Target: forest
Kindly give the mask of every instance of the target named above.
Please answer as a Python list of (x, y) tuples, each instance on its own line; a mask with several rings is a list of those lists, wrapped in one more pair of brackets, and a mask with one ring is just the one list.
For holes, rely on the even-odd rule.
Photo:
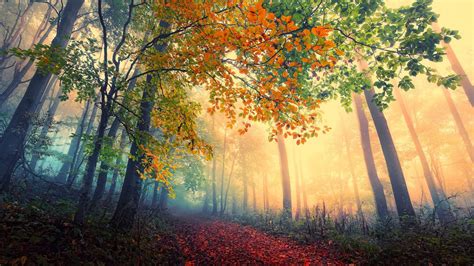
[(471, 82), (474, 78), (474, 2), (470, 0), (4, 0), (0, 2), (0, 265), (345, 265), (474, 265), (474, 88)]

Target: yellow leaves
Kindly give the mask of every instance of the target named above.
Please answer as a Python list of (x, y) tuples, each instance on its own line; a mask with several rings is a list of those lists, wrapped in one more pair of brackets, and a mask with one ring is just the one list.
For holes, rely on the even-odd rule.
[(339, 49), (335, 49), (335, 53), (340, 56), (343, 56), (344, 54), (344, 52), (343, 51)]
[[(300, 29), (291, 16), (277, 16), (262, 6), (263, 1), (239, 1), (231, 0), (219, 2), (211, 1), (191, 1), (179, 0), (170, 4), (167, 12), (156, 12), (160, 17), (162, 13), (173, 14), (171, 18), (173, 27), (184, 28), (194, 21), (199, 21), (199, 26), (189, 28), (173, 40), (177, 44), (169, 47), (172, 51), (152, 60), (163, 68), (185, 68), (187, 74), (177, 73), (167, 73), (170, 77), (191, 82), (190, 86), (200, 86), (211, 93), (210, 106), (207, 110), (210, 114), (220, 111), (230, 120), (229, 125), (234, 124), (238, 115), (245, 121), (271, 121), (284, 124), (285, 131), (298, 132), (297, 137), (304, 144), (301, 132), (315, 130), (306, 124), (317, 111), (316, 101), (301, 93), (301, 78), (309, 65), (315, 71), (322, 67), (332, 67), (336, 61), (336, 57), (344, 54), (339, 48), (331, 51), (336, 45), (328, 37), (331, 30), (326, 26), (318, 26), (306, 29)], [(186, 131), (179, 133), (173, 132), (173, 126), (178, 127), (177, 121), (168, 121), (167, 117), (161, 118), (160, 123), (165, 125), (167, 132), (176, 133), (177, 139), (192, 140), (196, 138)], [(192, 153), (200, 153), (201, 147), (194, 143), (190, 149)], [(225, 12), (216, 12), (227, 3), (228, 8)], [(240, 133), (245, 133), (248, 128), (245, 123)], [(169, 110), (170, 116), (180, 112), (179, 107), (177, 112)], [(304, 113), (309, 120), (302, 119)], [(295, 55), (302, 60), (295, 60)], [(203, 14), (210, 15), (203, 18)], [(182, 120), (189, 121), (189, 117)], [(236, 5), (238, 8), (229, 8)]]
[(325, 48), (329, 49), (334, 47), (336, 46), (334, 42), (335, 41), (329, 40), (325, 40), (324, 44), (325, 46)]
[(290, 111), (291, 110), (293, 112), (297, 112), (298, 110), (298, 106), (296, 104), (292, 103), (288, 103), (288, 107)]

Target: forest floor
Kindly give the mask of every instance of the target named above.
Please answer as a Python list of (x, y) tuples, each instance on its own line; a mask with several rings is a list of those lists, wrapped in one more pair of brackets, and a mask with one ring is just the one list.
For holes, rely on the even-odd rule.
[(273, 265), (277, 264), (281, 265), (296, 264), (301, 265), (332, 264), (338, 265), (343, 264), (340, 259), (342, 254), (338, 254), (336, 250), (323, 243), (317, 244), (300, 244), (288, 238), (275, 236), (265, 233), (249, 226), (244, 226), (233, 222), (209, 218), (188, 216), (189, 217), (179, 217), (176, 221), (175, 228), (178, 244), (186, 259), (186, 263), (191, 265), (196, 264), (200, 265), (231, 264), (269, 264)]

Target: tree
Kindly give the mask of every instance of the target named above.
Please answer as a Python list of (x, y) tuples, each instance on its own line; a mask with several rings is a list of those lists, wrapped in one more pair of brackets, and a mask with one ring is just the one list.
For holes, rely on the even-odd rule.
[(362, 100), (360, 96), (354, 93), (354, 104), (358, 119), (360, 132), (361, 143), (364, 157), (364, 161), (366, 166), (367, 172), (372, 190), (374, 197), (375, 205), (377, 214), (379, 219), (383, 220), (387, 219), (389, 215), (388, 212), (387, 203), (383, 187), (378, 176), (373, 155), (369, 133), (369, 127), (367, 118), (362, 105)]
[(295, 179), (295, 183), (296, 203), (295, 219), (298, 220), (299, 220), (301, 212), (301, 195), (300, 177), (300, 173), (298, 173), (300, 169), (299, 170), (296, 156), (295, 147), (293, 144), (293, 156)]
[[(32, 121), (32, 113), (36, 109), (35, 100), (43, 94), (47, 84), (52, 74), (41, 70), (36, 70), (31, 80), (23, 97), (15, 111), (13, 116), (4, 133), (0, 141), (0, 148), (3, 152), (0, 155), (0, 180), (1, 184), (0, 191), (7, 191), (9, 186), (14, 167), (23, 153), (22, 146), (26, 138), (27, 133)], [(50, 52), (56, 51), (66, 47), (75, 21), (79, 10), (82, 6), (85, 0), (79, 0), (75, 1), (68, 1), (63, 10), (60, 18), (56, 35), (52, 41), (51, 45)]]
[(364, 91), (366, 101), (373, 120), (384, 156), (387, 167), (394, 196), (397, 210), (399, 216), (402, 220), (406, 217), (409, 221), (416, 215), (409, 195), (405, 179), (394, 143), (384, 115), (378, 108), (373, 101), (374, 94), (375, 94), (373, 89)]
[[(443, 43), (444, 49), (445, 47), (447, 57), (452, 67), (452, 69), (461, 79), (461, 85), (471, 105), (474, 106), (474, 88), (465, 71), (464, 70), (452, 48), (449, 44), (450, 38), (448, 37)], [(435, 21), (432, 26), (437, 33), (443, 32)]]
[(409, 130), (409, 132), (422, 166), (424, 176), (428, 186), (434, 207), (440, 220), (444, 224), (448, 224), (454, 220), (454, 216), (452, 214), (449, 209), (449, 204), (447, 201), (446, 197), (442, 191), (439, 191), (437, 187), (432, 173), (430, 169), (428, 161), (424, 152), (410, 116), (406, 108), (404, 100), (401, 94), (398, 89), (395, 89), (395, 95), (399, 104), (406, 124)]
[[(132, 144), (130, 151), (132, 158), (129, 159), (123, 185), (119, 200), (111, 222), (112, 226), (118, 229), (125, 229), (129, 230), (133, 225), (134, 219), (138, 206), (140, 195), (142, 179), (140, 173), (144, 173), (144, 167), (141, 162), (146, 158), (146, 154), (139, 151), (139, 145), (147, 146), (147, 142), (139, 144), (136, 140)], [(140, 105), (140, 114), (141, 116), (136, 126), (140, 134), (145, 134), (149, 133), (151, 125), (151, 114), (153, 106), (154, 89), (147, 87), (143, 88), (143, 93)], [(153, 77), (152, 75), (147, 75), (146, 85), (151, 85)], [(167, 189), (163, 188), (161, 194), (167, 194)], [(162, 206), (160, 198), (160, 208)]]
[(278, 144), (278, 148), (280, 157), (280, 163), (282, 183), (283, 199), (283, 211), (286, 216), (290, 218), (292, 217), (292, 209), (291, 190), (291, 186), (289, 173), (288, 166), (288, 160), (287, 155), (284, 138), (280, 133), (277, 140)]
[[(91, 102), (89, 100), (85, 102), (85, 107), (83, 110), (82, 114), (72, 138), (71, 142), (68, 149), (66, 161), (63, 163), (55, 180), (62, 183), (66, 183), (70, 172), (74, 169), (75, 162), (77, 158), (85, 126), (85, 124), (88, 114)], [(68, 182), (68, 184), (72, 185), (72, 182)]]

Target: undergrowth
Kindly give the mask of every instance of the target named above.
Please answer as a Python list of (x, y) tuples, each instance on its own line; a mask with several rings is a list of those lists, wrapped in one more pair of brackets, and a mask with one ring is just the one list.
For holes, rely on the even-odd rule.
[(250, 213), (229, 217), (233, 221), (246, 225), (252, 226), (271, 234), (290, 238), (303, 243), (322, 243), (332, 246), (342, 253), (341, 257), (346, 263), (369, 264), (379, 264), (426, 265), (430, 264), (469, 265), (474, 264), (474, 217), (469, 214), (459, 215), (456, 221), (448, 226), (442, 226), (426, 213), (418, 212), (418, 222), (410, 228), (402, 228), (396, 219), (368, 222), (357, 215), (339, 214), (337, 218), (327, 212), (322, 208), (317, 208), (298, 220), (290, 220), (280, 213), (272, 211), (261, 213)]
[(0, 265), (6, 264), (21, 265), (71, 265), (82, 264), (105, 265), (124, 265), (141, 264), (150, 265), (175, 263), (181, 261), (182, 257), (177, 246), (171, 223), (166, 217), (142, 213), (136, 227), (129, 233), (123, 233), (117, 232), (108, 227), (110, 213), (104, 212), (91, 215), (85, 226), (80, 227), (71, 223), (75, 207), (72, 201), (62, 199), (52, 202), (46, 201), (42, 198), (33, 198), (26, 202), (16, 202), (9, 199), (0, 200), (0, 254)]

